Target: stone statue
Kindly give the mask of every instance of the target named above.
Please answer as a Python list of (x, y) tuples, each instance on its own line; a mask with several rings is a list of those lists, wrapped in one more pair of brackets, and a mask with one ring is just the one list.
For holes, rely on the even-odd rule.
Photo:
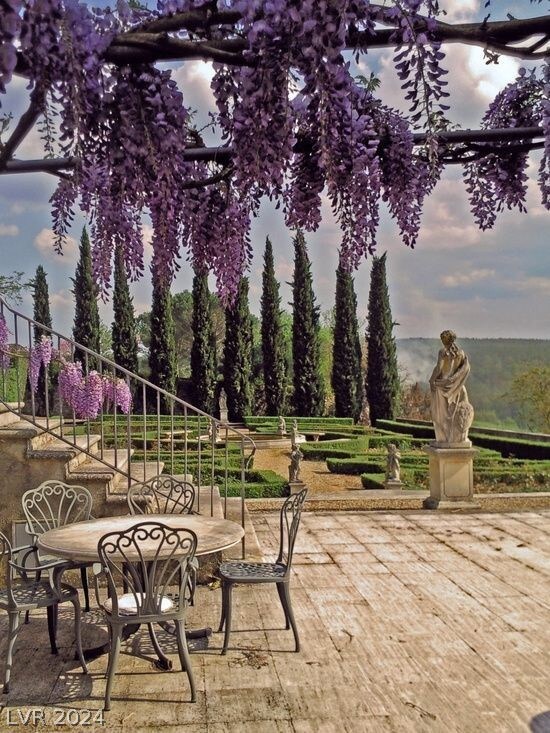
[(465, 383), (470, 371), (470, 364), (467, 356), (456, 343), (456, 334), (450, 330), (444, 330), (440, 336), (444, 348), (439, 351), (437, 363), (429, 380), (431, 392), (431, 413), (435, 431), (436, 442), (442, 444), (468, 444), (468, 431), (473, 421), (474, 411), (468, 399)]
[(297, 445), (294, 445), (290, 455), (291, 461), (289, 468), (289, 482), (298, 482), (300, 473), (300, 465), (303, 458), (303, 454)]
[(284, 418), (285, 417), (279, 416), (279, 418), (278, 431), (281, 436), (283, 436), (287, 434), (286, 427), (286, 422)]
[(298, 425), (297, 420), (298, 419), (294, 418), (292, 424), (292, 430), (296, 432), (297, 434), (298, 430)]
[(219, 399), (220, 421), (227, 424), (228, 420), (227, 396), (223, 387), (221, 388)]
[(386, 480), (391, 481), (400, 481), (400, 462), (401, 454), (397, 447), (394, 443), (388, 443), (387, 448), (387, 459)]
[(296, 446), (297, 442), (298, 432), (297, 420), (295, 418), (292, 423), (291, 436), (291, 445), (292, 447)]
[(212, 442), (216, 442), (219, 440), (218, 425), (215, 421), (210, 421), (208, 427), (208, 440)]

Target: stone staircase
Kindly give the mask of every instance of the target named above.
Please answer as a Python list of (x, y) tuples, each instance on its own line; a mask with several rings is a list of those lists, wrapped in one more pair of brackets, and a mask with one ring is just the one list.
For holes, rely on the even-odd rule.
[[(26, 490), (36, 487), (45, 480), (58, 479), (70, 484), (79, 484), (89, 489), (93, 497), (92, 515), (97, 516), (109, 516), (128, 513), (126, 498), (128, 480), (123, 474), (116, 471), (114, 466), (125, 472), (130, 458), (131, 482), (145, 481), (163, 471), (164, 463), (155, 461), (131, 463), (132, 451), (107, 449), (101, 450), (101, 435), (71, 435), (65, 421), (63, 441), (55, 434), (59, 432), (60, 420), (55, 418), (35, 418), (33, 423), (20, 418), (23, 405), (15, 403), (0, 404), (0, 502), (2, 506), (2, 516), (9, 517), (10, 521), (0, 521), (0, 529), (11, 536), (10, 522), (24, 519), (21, 509), (21, 496)], [(217, 487), (202, 487), (195, 506), (203, 514), (224, 518), (224, 504)], [(261, 552), (253, 525), (245, 507), (245, 541), (247, 558), (261, 559)], [(230, 497), (227, 501), (227, 518), (241, 523), (241, 503), (239, 498)], [(241, 546), (237, 545), (226, 554), (231, 557), (241, 557)], [(100, 457), (112, 467), (105, 465)]]
[[(16, 403), (0, 404), (0, 492), (3, 516), (7, 516), (16, 521), (23, 518), (21, 510), (21, 496), (27, 489), (36, 487), (45, 480), (56, 479), (72, 484), (84, 485), (93, 495), (93, 515), (98, 516), (116, 515), (127, 512), (126, 497), (129, 479), (117, 470), (126, 471), (129, 464), (132, 482), (144, 481), (162, 472), (164, 464), (156, 461), (140, 462), (132, 466), (131, 457), (133, 451), (102, 449), (100, 435), (72, 435), (65, 422), (63, 440), (59, 437), (60, 429), (60, 420), (56, 418), (34, 418), (32, 422), (20, 418), (22, 405)], [(1, 530), (9, 529), (4, 521)]]

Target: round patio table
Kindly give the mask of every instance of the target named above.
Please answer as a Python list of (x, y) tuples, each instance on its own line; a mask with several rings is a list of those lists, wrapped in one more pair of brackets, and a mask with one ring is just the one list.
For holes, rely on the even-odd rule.
[[(100, 538), (111, 532), (130, 529), (138, 523), (151, 522), (159, 522), (171, 528), (183, 528), (191, 530), (197, 535), (196, 557), (222, 551), (238, 543), (244, 535), (244, 529), (238, 524), (229, 520), (206, 516), (190, 514), (148, 514), (146, 515), (131, 515), (108, 517), (79, 522), (49, 530), (39, 536), (37, 542), (39, 549), (45, 553), (80, 563), (84, 562), (93, 563), (99, 561), (97, 548)], [(142, 544), (143, 555), (147, 560), (147, 543)], [(152, 546), (150, 554), (154, 555), (155, 551)]]
[[(244, 529), (238, 524), (229, 520), (206, 516), (189, 514), (149, 514), (145, 515), (131, 515), (108, 517), (84, 521), (49, 530), (37, 537), (38, 548), (46, 554), (74, 561), (76, 563), (92, 563), (99, 562), (98, 543), (102, 536), (113, 531), (127, 530), (140, 523), (151, 522), (159, 522), (171, 528), (185, 528), (193, 531), (197, 537), (196, 557), (222, 551), (238, 543), (244, 537)], [(212, 632), (211, 628), (191, 630), (187, 632), (188, 638), (202, 638), (210, 636)], [(85, 658), (90, 659), (108, 651), (108, 644), (91, 650), (85, 650)], [(144, 542), (140, 547), (143, 559), (147, 559), (149, 542)], [(160, 660), (163, 667), (171, 667), (167, 657)], [(151, 558), (155, 557), (156, 549), (153, 542), (150, 550)], [(129, 633), (135, 633), (140, 625), (128, 627)], [(162, 624), (166, 631), (174, 632), (170, 624)], [(156, 556), (162, 558), (162, 552)], [(136, 562), (140, 559), (136, 554)], [(131, 554), (126, 555), (131, 560)]]

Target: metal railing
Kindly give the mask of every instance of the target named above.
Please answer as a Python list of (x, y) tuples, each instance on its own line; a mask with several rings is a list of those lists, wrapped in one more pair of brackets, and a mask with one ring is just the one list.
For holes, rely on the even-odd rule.
[[(0, 357), (0, 404), (23, 420), (38, 427), (42, 431), (106, 467), (105, 473), (121, 476), (127, 487), (162, 472), (163, 468), (172, 474), (189, 474), (198, 488), (210, 487), (210, 513), (214, 513), (214, 486), (219, 488), (225, 517), (230, 494), (240, 496), (240, 519), (244, 529), (246, 471), (250, 467), (256, 448), (254, 441), (245, 433), (219, 420), (96, 352), (18, 312), (0, 298), (0, 309), (9, 331), (9, 347), (6, 355), (11, 362), (8, 368)], [(74, 361), (75, 351), (80, 353), (84, 379), (94, 370), (101, 376), (124, 381), (132, 395), (133, 409), (124, 415), (115, 403), (106, 409), (103, 401), (96, 419), (80, 419), (62, 398), (56, 386), (55, 370), (60, 357), (54, 357), (47, 370), (42, 365), (36, 393), (29, 390), (26, 376), (31, 349), (41, 335), (51, 338), (54, 351), (68, 361)], [(199, 512), (201, 497), (198, 489), (197, 498)], [(245, 553), (244, 536), (242, 546), (243, 558)], [(30, 403), (24, 410), (26, 398)]]

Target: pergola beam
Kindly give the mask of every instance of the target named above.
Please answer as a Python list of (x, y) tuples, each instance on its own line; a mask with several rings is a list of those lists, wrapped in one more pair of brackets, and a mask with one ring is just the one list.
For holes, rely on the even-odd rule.
[[(499, 151), (506, 150), (521, 146), (522, 151), (539, 148), (541, 139), (544, 133), (541, 127), (527, 127), (523, 128), (505, 128), (485, 130), (457, 130), (441, 132), (435, 135), (442, 145), (450, 147), (457, 145), (465, 145), (464, 154), (469, 152), (468, 146), (475, 143), (486, 146), (485, 154), (490, 153), (496, 142)], [(74, 169), (78, 162), (76, 158), (51, 158), (34, 160), (8, 160), (0, 170), (0, 175), (5, 174), (42, 172), (54, 174)], [(218, 163), (225, 167), (229, 164), (233, 155), (233, 148), (229, 146), (220, 146), (216, 147), (189, 147), (181, 154), (186, 161), (198, 161)], [(420, 146), (426, 142), (426, 133), (414, 133), (413, 140), (415, 145)], [(301, 141), (296, 144), (298, 152), (307, 145), (307, 141)], [(451, 162), (461, 163), (460, 158)]]

